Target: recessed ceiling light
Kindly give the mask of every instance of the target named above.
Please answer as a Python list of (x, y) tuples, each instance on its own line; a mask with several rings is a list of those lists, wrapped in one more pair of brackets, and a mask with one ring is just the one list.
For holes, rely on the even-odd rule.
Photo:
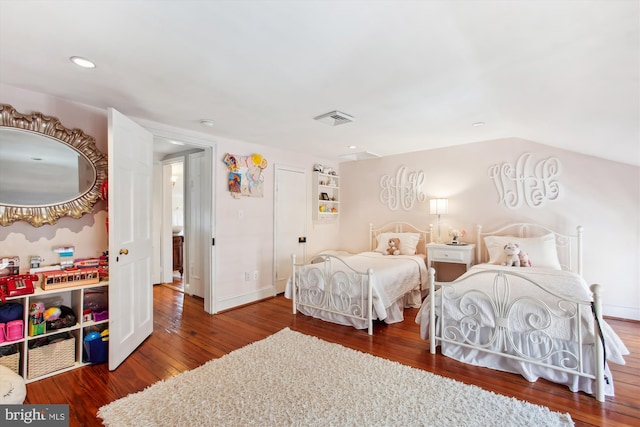
[(357, 147), (356, 145), (350, 145), (349, 144), (348, 149), (352, 149), (351, 150), (358, 148)]
[(211, 127), (215, 126), (215, 122), (212, 120), (206, 119), (202, 119), (201, 121), (200, 119), (200, 124), (204, 126)]
[(95, 63), (85, 58), (77, 56), (73, 56), (69, 59), (75, 64), (83, 68), (87, 68), (91, 69), (96, 67)]
[(471, 125), (474, 127), (480, 127), (485, 125), (485, 122), (476, 122)]

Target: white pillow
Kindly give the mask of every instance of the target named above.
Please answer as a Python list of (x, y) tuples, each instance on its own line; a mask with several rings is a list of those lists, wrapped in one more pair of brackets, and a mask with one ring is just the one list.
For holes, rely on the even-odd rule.
[(562, 270), (558, 257), (555, 236), (552, 232), (548, 234), (540, 237), (524, 238), (509, 236), (488, 236), (484, 238), (485, 245), (489, 253), (490, 258), (489, 263), (496, 264), (500, 264), (504, 258), (504, 247), (507, 243), (512, 242), (518, 244), (521, 251), (528, 253), (532, 267), (549, 268), (558, 270)]
[(388, 233), (382, 233), (377, 236), (378, 245), (374, 252), (386, 253), (386, 249), (388, 248), (388, 243), (390, 238), (396, 238), (400, 239), (400, 243), (399, 250), (401, 255), (416, 255), (416, 248), (420, 238), (420, 233)]

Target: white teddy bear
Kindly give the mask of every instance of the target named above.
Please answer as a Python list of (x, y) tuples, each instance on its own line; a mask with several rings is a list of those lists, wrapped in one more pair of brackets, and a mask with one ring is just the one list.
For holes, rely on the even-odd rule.
[(502, 265), (520, 267), (520, 261), (519, 257), (520, 249), (518, 244), (513, 243), (509, 242), (504, 247), (504, 251), (506, 256), (506, 260), (504, 261)]

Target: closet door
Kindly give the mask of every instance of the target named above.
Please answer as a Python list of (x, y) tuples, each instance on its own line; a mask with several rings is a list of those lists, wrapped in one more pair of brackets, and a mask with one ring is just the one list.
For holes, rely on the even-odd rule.
[(291, 255), (296, 254), (297, 262), (302, 262), (306, 257), (306, 244), (300, 241), (301, 237), (306, 239), (307, 209), (307, 182), (305, 170), (276, 166), (275, 172), (274, 229), (274, 243), (275, 247), (274, 256), (275, 294), (285, 292), (286, 282), (291, 273)]

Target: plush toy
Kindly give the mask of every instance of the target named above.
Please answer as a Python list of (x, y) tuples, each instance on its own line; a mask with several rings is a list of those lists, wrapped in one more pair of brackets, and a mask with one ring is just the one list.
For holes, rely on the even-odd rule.
[(397, 255), (400, 253), (399, 248), (400, 244), (400, 240), (397, 238), (390, 238), (388, 243), (388, 247), (386, 251), (387, 256), (388, 255)]
[(511, 266), (520, 267), (520, 261), (519, 256), (520, 250), (518, 244), (513, 243), (509, 242), (504, 247), (504, 251), (507, 259), (502, 264), (506, 266)]
[(44, 312), (43, 316), (45, 321), (47, 321), (47, 322), (56, 320), (60, 317), (61, 311), (59, 307), (51, 307), (47, 309)]
[(521, 251), (520, 252), (518, 255), (520, 262), (520, 266), (523, 267), (531, 267), (532, 265), (527, 252)]

